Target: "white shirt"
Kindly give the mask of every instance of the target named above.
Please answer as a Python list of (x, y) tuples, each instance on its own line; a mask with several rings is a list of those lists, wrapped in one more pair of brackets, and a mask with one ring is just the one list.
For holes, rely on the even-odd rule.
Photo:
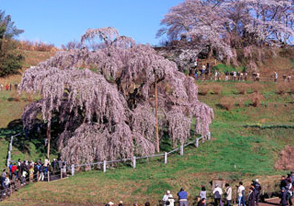
[(47, 167), (49, 163), (50, 166), (50, 161), (47, 159), (45, 159), (44, 163), (44, 167)]
[[(169, 206), (174, 206), (174, 200), (172, 195), (170, 194), (165, 194), (163, 197), (162, 201), (167, 202), (165, 201), (169, 201), (170, 202)], [(166, 205), (165, 203), (164, 205)]]
[(227, 187), (226, 190), (227, 197), (225, 198), (228, 200), (232, 200), (232, 188), (231, 187)]
[(238, 196), (241, 197), (243, 196), (242, 191), (246, 189), (245, 188), (243, 185), (240, 185), (238, 188)]

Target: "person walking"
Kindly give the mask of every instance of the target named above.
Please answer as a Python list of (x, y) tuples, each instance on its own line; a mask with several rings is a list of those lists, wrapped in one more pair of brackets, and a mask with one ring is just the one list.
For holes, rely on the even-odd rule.
[(164, 206), (168, 206), (169, 205), (170, 206), (174, 206), (174, 199), (172, 195), (169, 190), (167, 190), (165, 195), (163, 196), (162, 200), (164, 204)]
[(228, 183), (225, 184), (226, 187), (225, 192), (226, 196), (227, 206), (231, 206), (230, 205), (232, 198), (232, 189)]
[(241, 205), (241, 201), (243, 206), (245, 206), (245, 187), (244, 187), (242, 182), (239, 182), (238, 193), (238, 206), (239, 206)]
[(221, 196), (223, 193), (222, 189), (216, 184), (214, 191), (213, 189), (214, 201), (214, 205), (216, 206), (220, 205), (218, 206), (221, 206)]
[(205, 186), (202, 185), (201, 188), (201, 190), (199, 194), (200, 198), (200, 200), (204, 198), (205, 200), (206, 198), (206, 190)]
[(255, 206), (255, 196), (253, 187), (250, 187), (249, 190), (248, 199), (247, 197), (248, 205), (249, 206)]
[(188, 196), (187, 192), (183, 189), (185, 188), (181, 188), (177, 195), (179, 200), (179, 206), (188, 206), (187, 196)]

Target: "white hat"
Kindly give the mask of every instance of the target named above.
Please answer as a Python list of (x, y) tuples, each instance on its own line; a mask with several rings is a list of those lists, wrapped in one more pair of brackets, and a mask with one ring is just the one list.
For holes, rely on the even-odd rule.
[(112, 202), (107, 203), (110, 205), (114, 205), (114, 203)]
[(168, 194), (170, 194), (170, 191), (168, 190), (165, 192)]
[(257, 179), (254, 181), (258, 182), (260, 180)]

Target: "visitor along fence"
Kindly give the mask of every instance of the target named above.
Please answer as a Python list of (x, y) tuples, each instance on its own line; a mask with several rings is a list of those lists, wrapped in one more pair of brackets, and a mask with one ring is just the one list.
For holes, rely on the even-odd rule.
[[(184, 148), (190, 145), (195, 145), (196, 148), (198, 148), (201, 140), (204, 144), (204, 142), (211, 139), (211, 132), (207, 133), (207, 134), (195, 139), (195, 140), (182, 145), (179, 147), (174, 149), (169, 152), (162, 153), (158, 154), (149, 155), (149, 156), (138, 157), (134, 156), (133, 158), (129, 158), (114, 160), (109, 161), (103, 160), (105, 161), (91, 163), (81, 164), (73, 165), (75, 164), (69, 165), (67, 163), (64, 173), (70, 172), (72, 176), (73, 175), (74, 175), (76, 171), (87, 171), (92, 169), (102, 169), (103, 173), (107, 171), (107, 167), (112, 165), (116, 163), (130, 163), (134, 169), (135, 167), (136, 169), (137, 160), (148, 159), (148, 160), (153, 158), (164, 157), (164, 164), (168, 164), (168, 156), (174, 153), (180, 152), (179, 153), (181, 156), (184, 155)], [(22, 134), (23, 133), (18, 133), (18, 134), (11, 136), (7, 158), (7, 166), (8, 168), (10, 162), (16, 162), (13, 160), (11, 160), (12, 146), (14, 137), (16, 137)]]

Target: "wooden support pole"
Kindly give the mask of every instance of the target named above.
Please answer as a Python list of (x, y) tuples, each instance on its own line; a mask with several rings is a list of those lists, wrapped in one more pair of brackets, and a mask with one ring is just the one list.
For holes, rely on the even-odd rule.
[(48, 121), (47, 126), (47, 158), (49, 161), (50, 150), (50, 146), (51, 132), (51, 121), (52, 120)]
[(158, 120), (158, 89), (157, 82), (155, 82), (155, 110), (156, 126), (156, 150), (159, 154), (159, 135)]

